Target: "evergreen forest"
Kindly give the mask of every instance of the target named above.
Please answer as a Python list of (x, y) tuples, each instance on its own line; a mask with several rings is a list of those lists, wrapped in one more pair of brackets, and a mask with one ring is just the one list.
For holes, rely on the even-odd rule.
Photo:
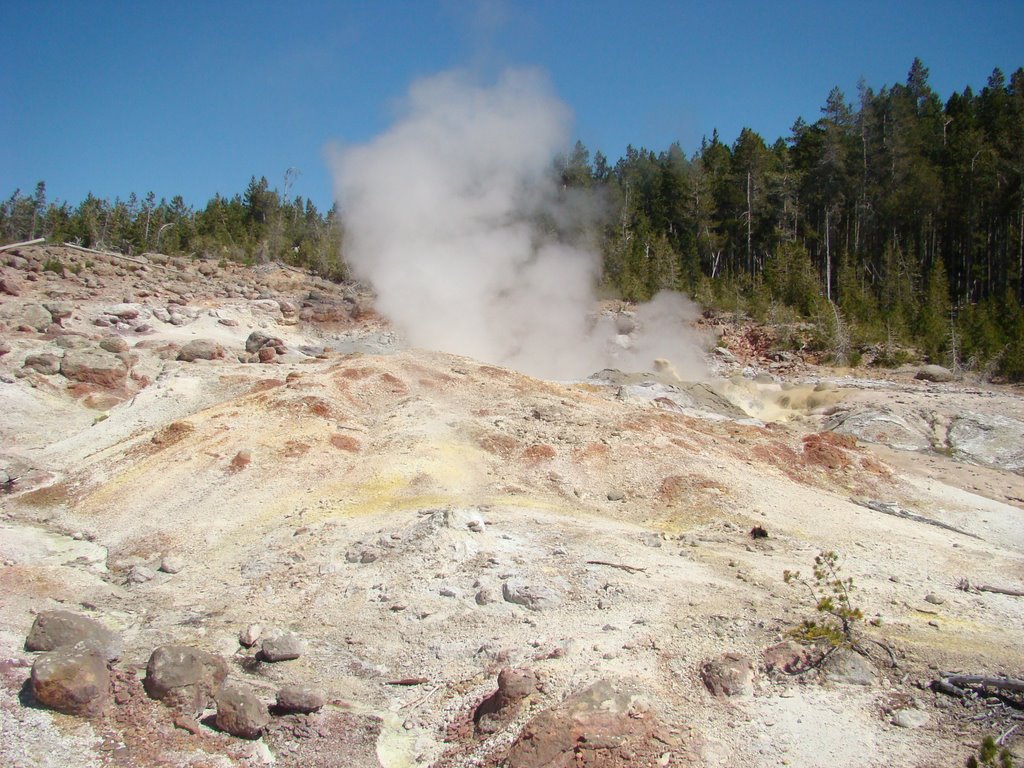
[[(875, 90), (862, 82), (854, 99), (833, 87), (813, 124), (797, 118), (789, 135), (770, 142), (747, 128), (729, 145), (715, 132), (689, 156), (677, 142), (660, 151), (629, 146), (615, 163), (579, 142), (550, 169), (566, 196), (584, 188), (602, 202), (596, 235), (602, 258), (606, 294), (641, 302), (663, 288), (682, 290), (707, 309), (735, 313), (782, 327), (801, 329), (791, 343), (821, 351), (840, 363), (857, 363), (867, 349), (876, 364), (896, 364), (919, 359), (1020, 382), (1024, 375), (1024, 67), (1007, 77), (996, 68), (978, 94), (968, 87), (943, 99), (928, 84), (928, 69), (915, 58), (905, 82)], [(0, 204), (0, 240), (9, 242), (39, 237), (130, 254), (150, 251), (247, 262), (278, 260), (344, 279), (344, 211), (319, 211), (311, 200), (289, 196), (290, 170), (280, 191), (255, 176), (241, 195), (213, 197), (203, 209), (192, 209), (180, 196), (158, 200), (153, 193), (109, 201), (89, 195), (77, 205), (48, 201), (43, 181), (30, 196), (18, 190)]]

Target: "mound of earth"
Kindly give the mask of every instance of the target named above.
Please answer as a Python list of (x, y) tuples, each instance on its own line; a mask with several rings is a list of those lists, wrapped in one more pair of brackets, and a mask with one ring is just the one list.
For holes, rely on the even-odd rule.
[[(912, 371), (885, 380), (798, 365), (784, 371), (759, 358), (711, 353), (720, 379), (681, 383), (660, 372), (606, 372), (575, 382), (541, 381), (486, 362), (404, 346), (371, 309), (373, 297), (278, 265), (255, 269), (150, 256), (142, 261), (47, 247), (3, 253), (3, 279), (20, 287), (0, 299), (2, 380), (0, 568), (0, 724), (0, 761), (13, 765), (550, 766), (743, 765), (922, 766), (963, 761), (985, 734), (1009, 729), (1012, 701), (999, 712), (931, 689), (941, 671), (1021, 675), (1024, 601), (1015, 595), (958, 590), (958, 582), (1024, 589), (1024, 497), (1008, 431), (1024, 417), (1019, 391), (915, 380)], [(61, 714), (34, 700), (26, 684), (39, 653), (24, 648), (37, 614), (55, 608), (96, 619), (124, 645), (109, 667), (109, 691), (85, 715)], [(862, 614), (855, 652), (819, 666), (820, 652), (789, 643), (791, 629), (816, 616), (812, 598), (782, 578), (785, 570), (810, 574), (821, 551), (836, 551)], [(193, 713), (149, 697), (142, 679), (155, 648), (182, 646), (220, 671)], [(977, 456), (989, 433), (999, 440), (991, 462)], [(74, 375), (69, 356), (105, 373)], [(869, 431), (882, 412), (901, 429)], [(56, 259), (67, 268), (60, 274), (41, 268)]]

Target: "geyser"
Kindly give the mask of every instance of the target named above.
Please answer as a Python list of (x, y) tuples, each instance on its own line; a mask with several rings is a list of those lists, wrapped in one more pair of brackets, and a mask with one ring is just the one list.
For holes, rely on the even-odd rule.
[(413, 346), (443, 350), (513, 367), (536, 376), (559, 379), (578, 378), (605, 367), (650, 368), (654, 357), (665, 357), (690, 376), (695, 355), (683, 324), (691, 306), (680, 296), (661, 297), (648, 312), (637, 312), (640, 327), (627, 347), (614, 343), (617, 331), (609, 318), (595, 318), (595, 286), (600, 273), (600, 255), (588, 244), (556, 233), (580, 229), (597, 203), (559, 189), (551, 171), (553, 158), (568, 145), (571, 112), (554, 94), (545, 75), (535, 70), (508, 70), (489, 86), (460, 71), (443, 73), (413, 82), (395, 125), (369, 143), (335, 151), (333, 159), (337, 199), (346, 219), (345, 257), (357, 276), (373, 284), (378, 296), (378, 307)]

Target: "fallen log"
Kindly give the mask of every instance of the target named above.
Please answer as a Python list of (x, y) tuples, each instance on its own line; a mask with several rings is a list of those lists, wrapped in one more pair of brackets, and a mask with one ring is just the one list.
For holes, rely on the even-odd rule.
[(963, 591), (985, 592), (1020, 597), (1024, 597), (1024, 590), (1005, 588), (982, 584), (975, 584), (966, 579), (961, 579), (957, 588)]
[(878, 512), (896, 517), (930, 525), (981, 541), (981, 537), (940, 521), (925, 517), (901, 508), (893, 502), (887, 502), (851, 497), (850, 501), (856, 504)]
[(63, 246), (83, 252), (121, 260), (140, 265), (176, 273), (180, 273), (181, 270), (153, 263), (128, 256), (112, 252), (93, 249), (80, 246), (66, 241)]
[(1024, 680), (1014, 678), (979, 675), (945, 675), (932, 683), (933, 689), (946, 693), (963, 696), (967, 687), (985, 687), (1020, 693), (1024, 693)]
[(8, 244), (0, 247), (0, 252), (21, 247), (41, 244), (46, 242), (45, 238), (37, 238), (32, 240)]
[(646, 568), (632, 566), (628, 565), (597, 560), (589, 560), (585, 562), (588, 564), (600, 565), (623, 570), (629, 573), (635, 573), (646, 572)]

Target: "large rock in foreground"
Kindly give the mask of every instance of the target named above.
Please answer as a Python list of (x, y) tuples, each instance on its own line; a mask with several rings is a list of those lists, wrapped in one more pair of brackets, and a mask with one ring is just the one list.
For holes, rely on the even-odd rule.
[(211, 703), (227, 676), (227, 665), (222, 657), (192, 647), (179, 645), (164, 645), (154, 650), (147, 664), (144, 687), (150, 697), (161, 701), (173, 708), (199, 714)]
[(241, 738), (258, 739), (269, 722), (268, 709), (259, 698), (250, 691), (237, 685), (225, 685), (216, 696), (217, 713), (216, 718), (217, 727), (230, 734)]
[(40, 704), (67, 714), (89, 716), (100, 715), (109, 700), (110, 677), (107, 666), (101, 653), (85, 644), (79, 644), (42, 654), (33, 663), (30, 683), (33, 696)]
[(568, 768), (582, 765), (620, 768), (657, 765), (662, 751), (650, 735), (657, 722), (640, 697), (621, 683), (603, 680), (571, 696), (559, 705), (542, 713), (526, 723), (510, 750), (507, 761), (510, 768)]
[(178, 361), (193, 362), (200, 359), (207, 360), (219, 359), (225, 357), (225, 350), (220, 344), (214, 341), (206, 339), (196, 339), (185, 344), (179, 352), (177, 357)]
[(25, 649), (31, 651), (50, 651), (83, 643), (101, 653), (107, 661), (115, 661), (120, 657), (124, 647), (119, 635), (92, 618), (64, 610), (50, 610), (38, 614), (25, 641)]
[(79, 382), (95, 384), (110, 388), (118, 387), (124, 384), (128, 374), (128, 369), (121, 359), (105, 351), (87, 348), (68, 350), (61, 362), (60, 371), (66, 378)]

